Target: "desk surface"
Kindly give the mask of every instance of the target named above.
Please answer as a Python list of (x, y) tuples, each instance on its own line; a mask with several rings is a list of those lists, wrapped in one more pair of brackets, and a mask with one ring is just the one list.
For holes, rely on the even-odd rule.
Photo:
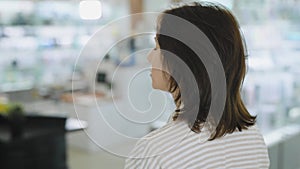
[(88, 123), (86, 121), (80, 120), (73, 118), (69, 118), (66, 120), (66, 124), (65, 127), (66, 131), (72, 132), (75, 131), (86, 129), (88, 127)]

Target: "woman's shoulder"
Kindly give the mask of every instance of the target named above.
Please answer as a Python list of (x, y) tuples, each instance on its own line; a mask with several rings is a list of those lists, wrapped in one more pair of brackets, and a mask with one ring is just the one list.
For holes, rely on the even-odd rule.
[(250, 126), (245, 129), (243, 129), (240, 131), (237, 129), (231, 134), (236, 135), (255, 135), (262, 136), (261, 131), (260, 133), (259, 127), (255, 124), (251, 126)]
[(154, 130), (143, 137), (143, 139), (151, 140), (156, 138), (158, 137), (162, 137), (166, 135), (167, 134), (176, 134), (174, 133), (181, 131), (179, 130), (184, 130), (188, 128), (186, 122), (182, 121), (171, 121), (167, 123), (162, 127), (155, 130)]
[(130, 154), (130, 156), (137, 158), (141, 158), (145, 156), (152, 156), (149, 154), (154, 154), (150, 152), (153, 151), (155, 151), (160, 148), (159, 147), (158, 145), (165, 146), (160, 144), (163, 142), (168, 138), (171, 138), (170, 135), (174, 135), (174, 129), (184, 125), (183, 123), (178, 123), (173, 121), (165, 124), (164, 126), (153, 131), (144, 136), (137, 141), (133, 149)]
[[(143, 137), (139, 139), (136, 145), (137, 146), (141, 145), (140, 146), (144, 147), (146, 146), (150, 148), (154, 148), (158, 146), (164, 147), (164, 146), (169, 145), (175, 145), (181, 142), (185, 139), (191, 137), (199, 137), (198, 142), (203, 144), (203, 146), (206, 145), (202, 143), (205, 143), (209, 139), (211, 134), (210, 130), (204, 127), (200, 134), (192, 132), (187, 123), (183, 121), (171, 121), (162, 127), (155, 130), (149, 133)], [(217, 139), (219, 143), (223, 141), (222, 140), (240, 139), (244, 139), (250, 138), (258, 140), (264, 144), (264, 139), (257, 125), (254, 125), (240, 131), (237, 130), (232, 133), (229, 133), (222, 137)], [(159, 147), (157, 148), (160, 149)]]
[(232, 133), (226, 135), (220, 138), (220, 140), (223, 140), (227, 142), (228, 143), (232, 142), (237, 143), (242, 143), (243, 141), (247, 142), (247, 145), (249, 145), (252, 143), (256, 145), (260, 145), (266, 147), (266, 144), (263, 136), (259, 128), (255, 123), (253, 126), (250, 126), (246, 129), (240, 130), (242, 131), (237, 130)]
[(161, 149), (161, 148), (166, 146), (167, 145), (175, 145), (178, 143), (191, 131), (186, 123), (182, 121), (173, 121), (166, 123), (166, 125), (151, 132), (146, 135), (138, 140), (136, 147), (140, 147), (147, 148), (155, 150), (156, 149)]

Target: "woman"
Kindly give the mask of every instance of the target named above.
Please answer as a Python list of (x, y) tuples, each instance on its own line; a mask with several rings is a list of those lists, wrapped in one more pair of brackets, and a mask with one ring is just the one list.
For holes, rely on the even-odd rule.
[[(246, 52), (237, 21), (227, 9), (219, 5), (204, 3), (195, 3), (187, 5), (165, 11), (159, 16), (156, 37), (156, 46), (147, 57), (152, 66), (152, 84), (153, 88), (172, 93), (177, 109), (173, 115), (172, 120), (163, 127), (150, 133), (138, 141), (126, 162), (125, 168), (133, 169), (137, 168), (146, 169), (144, 168), (183, 169), (188, 168), (231, 169), (235, 168), (240, 169), (246, 168), (253, 169), (260, 169), (269, 168), (269, 160), (267, 148), (261, 135), (255, 124), (256, 117), (250, 115), (241, 99), (240, 90), (246, 71)], [(218, 103), (222, 109), (221, 115), (217, 113), (216, 109), (211, 109), (212, 105), (221, 97), (223, 92), (218, 88), (212, 87), (217, 83), (221, 83), (221, 76), (212, 76), (210, 68), (217, 69), (217, 62), (213, 60), (214, 52), (205, 52), (209, 43), (196, 42), (187, 34), (191, 32), (196, 36), (194, 31), (185, 31), (188, 27), (188, 22), (203, 32), (215, 49), (225, 75), (224, 96), (224, 106)], [(187, 21), (186, 25), (182, 23), (171, 27), (173, 20), (167, 18), (171, 15)], [(172, 35), (185, 38), (184, 42), (179, 38), (166, 35), (170, 30)], [(178, 58), (188, 69), (179, 66)], [(194, 49), (196, 44), (201, 50)], [(206, 57), (199, 57), (199, 50), (201, 55)]]

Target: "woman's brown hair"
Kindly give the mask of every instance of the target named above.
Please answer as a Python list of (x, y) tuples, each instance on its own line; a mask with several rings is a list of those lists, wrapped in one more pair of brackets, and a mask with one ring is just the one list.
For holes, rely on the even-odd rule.
[[(191, 5), (187, 5), (164, 11), (158, 20), (157, 37), (158, 42), (161, 49), (169, 52), (180, 58), (189, 67), (196, 79), (200, 97), (200, 104), (197, 108), (198, 112), (196, 118), (197, 119), (189, 118), (189, 114), (185, 113), (186, 106), (194, 106), (188, 104), (190, 98), (184, 97), (181, 88), (189, 81), (182, 81), (179, 83), (172, 77), (169, 78), (169, 91), (173, 94), (176, 105), (182, 114), (175, 114), (173, 120), (180, 118), (187, 121), (193, 131), (197, 133), (201, 131), (201, 125), (208, 120), (209, 109), (212, 101), (210, 79), (203, 63), (195, 53), (188, 46), (177, 39), (159, 33), (165, 30), (177, 28), (170, 28), (164, 18), (164, 14), (173, 15), (186, 20), (194, 25), (202, 31), (212, 43), (218, 54), (224, 69), (226, 80), (226, 98), (224, 110), (221, 118), (216, 127), (215, 132), (211, 135), (210, 140), (221, 137), (228, 133), (232, 133), (237, 129), (241, 131), (255, 124), (256, 117), (249, 114), (242, 100), (240, 91), (246, 71), (246, 47), (241, 35), (238, 22), (228, 9), (220, 5), (209, 3), (194, 3)], [(169, 72), (176, 71), (176, 65), (170, 64), (173, 57), (163, 57), (163, 63)], [(179, 108), (182, 102), (184, 103), (184, 108)]]

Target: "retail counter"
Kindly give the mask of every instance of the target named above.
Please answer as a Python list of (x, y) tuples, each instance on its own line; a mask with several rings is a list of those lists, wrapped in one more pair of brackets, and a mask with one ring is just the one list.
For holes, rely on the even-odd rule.
[(68, 132), (81, 130), (86, 127), (87, 127), (85, 122), (74, 119), (68, 119), (61, 117), (49, 117), (43, 116), (27, 115), (23, 124), (22, 125), (22, 131), (17, 135), (12, 135), (12, 126), (6, 118), (0, 118), (0, 160), (1, 168), (10, 169), (67, 169), (66, 156), (66, 148), (65, 133)]
[(289, 125), (273, 131), (265, 135), (264, 134), (264, 138), (268, 147), (270, 159), (271, 164), (270, 169), (299, 169), (300, 165), (300, 145), (299, 147), (300, 141), (300, 125)]

